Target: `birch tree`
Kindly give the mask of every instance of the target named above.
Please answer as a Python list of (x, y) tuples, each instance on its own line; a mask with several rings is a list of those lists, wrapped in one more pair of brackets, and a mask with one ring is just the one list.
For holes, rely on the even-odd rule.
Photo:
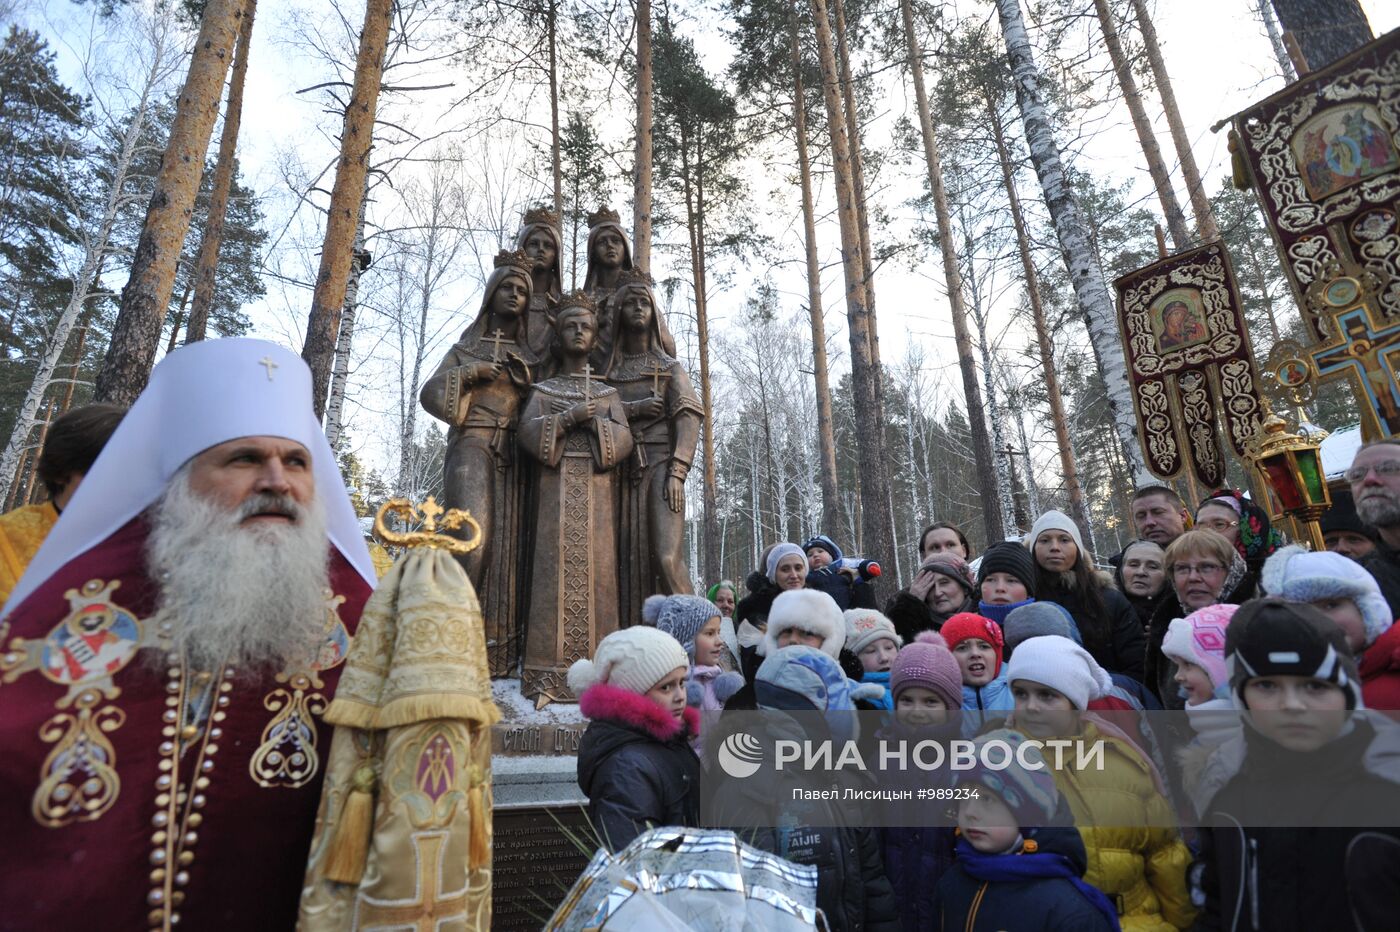
[(1133, 403), (1119, 337), (1114, 304), (1104, 280), (1103, 271), (1092, 250), (1080, 212), (1068, 186), (1060, 154), (1040, 88), (1040, 79), (1018, 0), (997, 0), (998, 14), (1007, 50), (1027, 143), (1081, 312), (1088, 330), (1099, 370), (1103, 373), (1109, 409), (1124, 460), (1133, 481), (1144, 485), (1154, 480), (1147, 470), (1139, 445)]
[(243, 13), (245, 0), (208, 0), (162, 163), (111, 338), (96, 384), (96, 400), (130, 405), (141, 392), (149, 379), (176, 273), (176, 268), (203, 173), (204, 157), (217, 118), (222, 89)]
[[(133, 65), (140, 69), (136, 83), (118, 95), (120, 101), (109, 101), (95, 93), (89, 96), (93, 106), (102, 112), (104, 129), (111, 129), (125, 121), (118, 144), (107, 167), (110, 174), (96, 222), (79, 228), (82, 248), (80, 265), (71, 279), (71, 291), (66, 304), (49, 331), (35, 374), (20, 406), (12, 432), (0, 457), (0, 481), (6, 483), (4, 497), (13, 493), (10, 487), (45, 395), (53, 380), (74, 326), (89, 315), (92, 301), (100, 296), (98, 282), (103, 261), (112, 252), (113, 231), (131, 196), (128, 183), (133, 161), (160, 91), (177, 67), (179, 30), (172, 12), (158, 8), (148, 16), (144, 12), (122, 11), (114, 23), (126, 47), (135, 51)], [(109, 51), (100, 48), (82, 62), (83, 73), (89, 88), (99, 83), (94, 71), (103, 65)], [(63, 409), (70, 405), (87, 327), (82, 329)]]

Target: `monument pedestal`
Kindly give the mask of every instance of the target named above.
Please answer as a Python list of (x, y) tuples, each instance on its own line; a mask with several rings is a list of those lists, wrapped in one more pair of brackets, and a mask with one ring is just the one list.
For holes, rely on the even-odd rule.
[(492, 683), (493, 698), (504, 716), (492, 729), (493, 814), (493, 930), (537, 930), (543, 926), (594, 854), (594, 834), (587, 821), (586, 800), (577, 783), (577, 749), (587, 722), (574, 704), (552, 704), (539, 711), (520, 694), (520, 681), (506, 678)]

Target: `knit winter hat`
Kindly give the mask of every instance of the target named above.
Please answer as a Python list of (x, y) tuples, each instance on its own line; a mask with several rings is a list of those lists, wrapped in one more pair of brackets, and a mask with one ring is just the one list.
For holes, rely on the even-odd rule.
[(1046, 512), (1035, 521), (1030, 532), (1026, 537), (1026, 546), (1032, 549), (1042, 533), (1051, 530), (1061, 530), (1070, 535), (1074, 542), (1077, 549), (1082, 553), (1084, 548), (1080, 531), (1072, 519), (1064, 513), (1057, 510), (1051, 510)]
[(916, 636), (913, 642), (903, 647), (895, 658), (890, 671), (890, 685), (892, 696), (897, 700), (902, 690), (911, 687), (921, 687), (931, 690), (941, 698), (949, 710), (959, 710), (962, 700), (961, 668), (941, 635), (933, 631), (923, 631)]
[(666, 632), (643, 625), (636, 625), (608, 635), (600, 642), (592, 659), (579, 659), (569, 668), (567, 679), (569, 687), (577, 697), (594, 684), (605, 683), (639, 694), (645, 694), (661, 680), (678, 668), (689, 668), (690, 659), (678, 641)]
[(994, 621), (969, 611), (952, 615), (939, 630), (950, 651), (955, 649), (960, 642), (972, 638), (979, 638), (991, 644), (994, 648), (996, 661), (993, 672), (993, 678), (999, 673), (1002, 665), (1004, 647), (1003, 630)]
[(892, 621), (883, 614), (873, 609), (847, 609), (843, 614), (845, 626), (845, 648), (852, 653), (858, 655), (863, 649), (881, 638), (889, 639), (898, 647), (902, 646), (903, 640), (896, 630)]
[(762, 656), (770, 656), (778, 650), (778, 637), (783, 631), (794, 628), (821, 636), (823, 641), (820, 649), (835, 660), (845, 642), (845, 622), (840, 608), (830, 596), (817, 590), (799, 589), (780, 593), (773, 601), (769, 612)]
[(1252, 678), (1285, 675), (1309, 677), (1336, 684), (1346, 693), (1348, 710), (1365, 708), (1356, 664), (1342, 631), (1331, 619), (1311, 605), (1272, 597), (1248, 601), (1235, 615), (1227, 629), (1225, 646), (1232, 696), (1238, 708), (1248, 709), (1243, 697), (1245, 684)]
[(1195, 611), (1185, 617), (1172, 620), (1165, 634), (1161, 649), (1163, 654), (1178, 662), (1187, 661), (1203, 668), (1209, 677), (1213, 688), (1221, 695), (1228, 689), (1229, 677), (1225, 657), (1226, 634), (1231, 620), (1239, 607), (1232, 604), (1214, 604)]
[(645, 600), (642, 609), (642, 623), (652, 626), (673, 636), (693, 659), (695, 637), (709, 620), (719, 616), (719, 612), (713, 603), (703, 597), (691, 595), (652, 595)]
[(1339, 554), (1328, 551), (1311, 552), (1299, 545), (1291, 545), (1276, 551), (1264, 564), (1261, 574), (1261, 585), (1268, 594), (1293, 601), (1310, 603), (1327, 598), (1349, 598), (1355, 603), (1363, 618), (1367, 646), (1372, 643), (1390, 628), (1394, 620), (1388, 603), (1381, 593), (1375, 578), (1358, 563)]
[(885, 688), (879, 684), (861, 684), (847, 678), (837, 660), (820, 650), (804, 645), (792, 645), (772, 652), (760, 666), (755, 676), (755, 696), (759, 708), (792, 711), (854, 711), (856, 699), (879, 697)]
[(825, 535), (816, 535), (804, 542), (802, 548), (804, 554), (818, 546), (829, 554), (833, 563), (839, 563), (843, 558), (843, 553), (831, 538)]
[(1035, 597), (1035, 570), (1033, 558), (1029, 550), (1023, 545), (1009, 541), (1000, 541), (993, 544), (986, 550), (981, 558), (976, 583), (979, 590), (986, 578), (993, 573), (1000, 572), (1008, 573), (1021, 581), (1026, 588), (1029, 597)]
[(945, 551), (929, 555), (920, 565), (920, 572), (927, 571), (941, 574), (953, 580), (963, 587), (970, 595), (974, 593), (976, 585), (973, 575), (966, 561), (960, 556), (951, 552)]
[(1007, 615), (1003, 625), (1005, 648), (1012, 652), (1017, 645), (1033, 637), (1054, 635), (1068, 638), (1081, 645), (1082, 639), (1074, 618), (1064, 607), (1052, 602), (1036, 602), (1016, 607)]
[[(1053, 773), (1046, 764), (1037, 746), (1033, 743), (1024, 747), (1028, 739), (1020, 733), (1009, 729), (997, 729), (979, 736), (974, 743), (974, 766), (966, 770), (954, 771), (953, 786), (981, 785), (1000, 798), (1016, 818), (1019, 827), (1039, 827), (1051, 821), (1056, 809), (1059, 797)], [(992, 764), (999, 764), (1004, 757), (1008, 764), (1001, 769), (992, 769), (983, 761), (984, 752)], [(998, 746), (989, 750), (984, 749), (994, 741)], [(1005, 745), (1009, 752), (1000, 746)]]
[(1058, 636), (1040, 636), (1024, 641), (1016, 648), (1008, 665), (1007, 681), (1028, 680), (1045, 685), (1063, 694), (1075, 709), (1084, 710), (1089, 701), (1105, 696), (1114, 687), (1111, 677), (1086, 650), (1069, 639)]
[(773, 546), (768, 553), (764, 570), (770, 582), (776, 584), (776, 573), (779, 562), (786, 556), (794, 554), (800, 556), (805, 569), (808, 565), (805, 551), (792, 542), (782, 542)]

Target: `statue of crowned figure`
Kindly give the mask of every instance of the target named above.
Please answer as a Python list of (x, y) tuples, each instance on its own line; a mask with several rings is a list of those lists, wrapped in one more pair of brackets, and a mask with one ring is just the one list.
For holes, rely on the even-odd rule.
[(685, 557), (685, 488), (704, 412), (676, 350), (649, 276), (633, 267), (630, 244), (617, 212), (604, 207), (590, 216), (584, 289), (562, 294), (560, 218), (546, 207), (526, 211), (513, 250), (501, 252), (484, 290), (480, 310), (420, 393), (424, 409), (449, 425), (444, 487), (445, 505), (469, 511), (482, 526), (485, 543), (462, 560), (481, 601), (492, 677), (522, 677), (522, 692), (539, 703), (574, 700), (564, 676), (572, 661), (591, 654), (598, 641), (612, 630), (641, 622), (641, 605), (647, 595), (693, 592)]

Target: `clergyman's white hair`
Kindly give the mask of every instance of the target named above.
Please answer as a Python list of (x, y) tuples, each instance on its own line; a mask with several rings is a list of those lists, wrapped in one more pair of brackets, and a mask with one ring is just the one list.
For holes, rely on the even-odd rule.
[[(318, 495), (304, 506), (287, 496), (266, 493), (251, 497), (231, 511), (191, 490), (188, 465), (173, 476), (152, 512), (152, 528), (147, 547), (148, 567), (161, 588), (156, 616), (157, 624), (169, 623), (173, 650), (184, 655), (194, 669), (214, 671), (227, 664), (276, 672), (311, 658), (324, 637), (327, 618), (329, 544), (324, 510)], [(293, 523), (242, 523), (244, 517), (271, 509), (284, 511), (294, 517)]]

